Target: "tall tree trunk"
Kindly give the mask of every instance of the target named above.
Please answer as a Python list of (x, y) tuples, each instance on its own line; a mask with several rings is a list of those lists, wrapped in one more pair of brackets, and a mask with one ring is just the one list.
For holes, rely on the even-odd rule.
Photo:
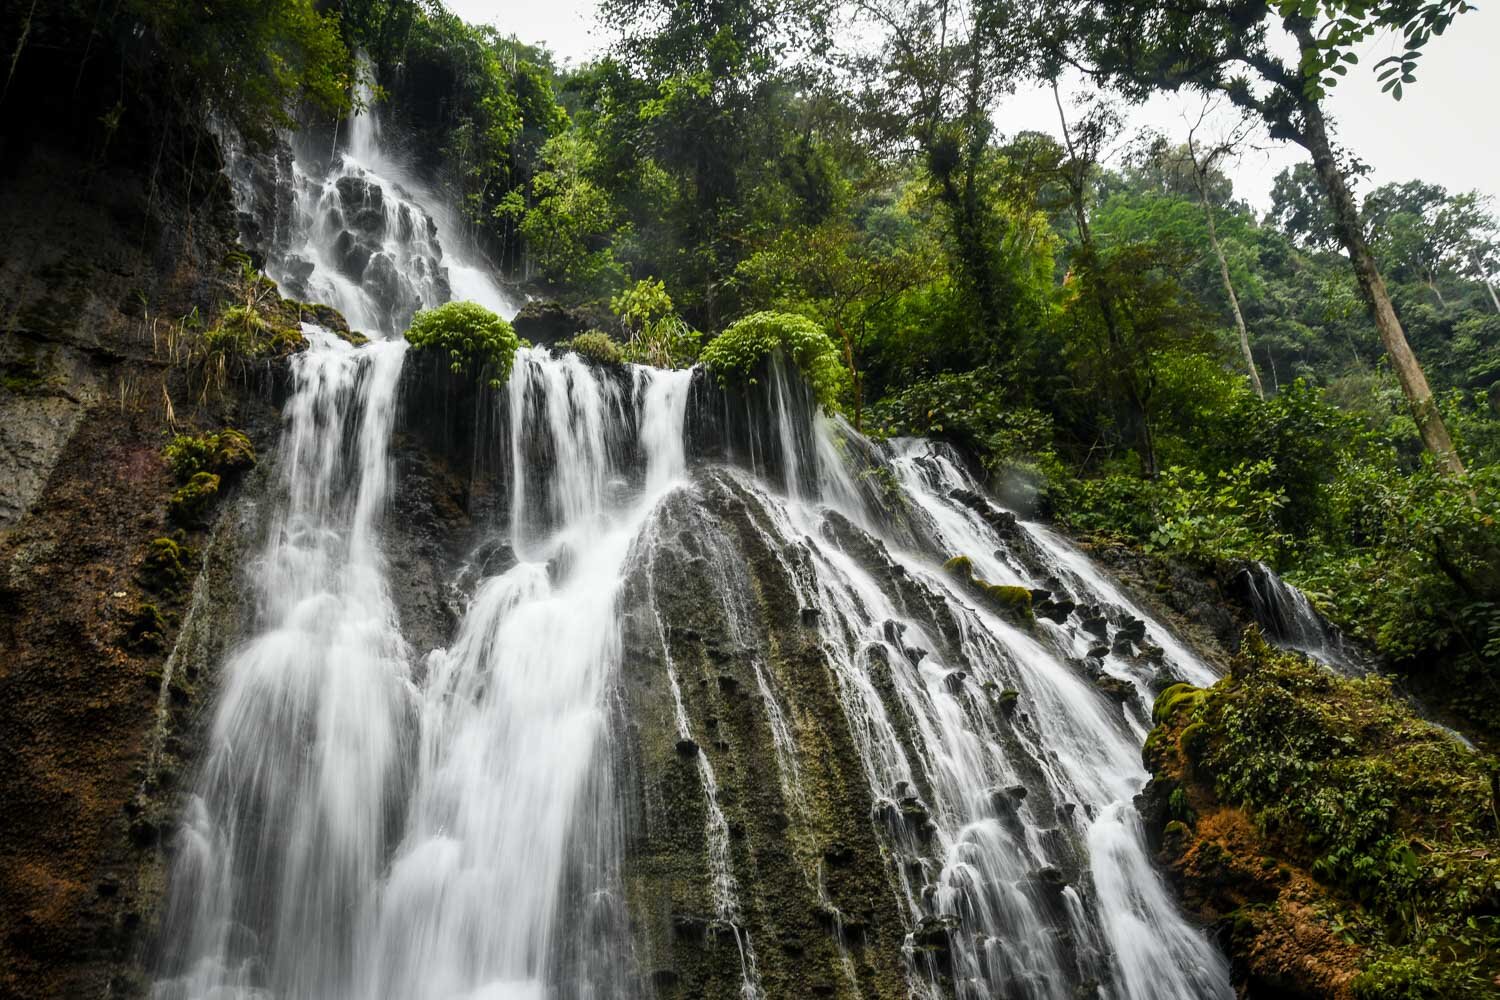
[(1085, 276), (1094, 292), (1105, 325), (1110, 352), (1116, 364), (1120, 365), (1120, 379), (1127, 400), (1126, 422), (1136, 443), (1143, 476), (1153, 480), (1159, 471), (1148, 411), (1133, 365), (1135, 358), (1130, 357), (1120, 325), (1118, 313), (1094, 243), (1088, 217), (1086, 197), (1086, 171), (1089, 165), (1081, 162), (1074, 147), (1055, 79), (1052, 88), (1071, 167), (1066, 176), (1079, 237)]
[(1188, 150), (1193, 162), (1193, 172), (1205, 217), (1209, 239), (1218, 263), (1222, 282), (1231, 306), (1242, 351), (1252, 385), (1258, 397), (1264, 400), (1265, 394), (1251, 350), (1247, 329), (1232, 281), (1226, 258), (1218, 238), (1212, 205), (1208, 193), (1205, 176), (1206, 166), (1201, 167), (1190, 134), (1188, 142)]
[[(1460, 476), (1465, 475), (1465, 469), (1438, 410), (1423, 371), (1409, 344), (1392, 304), (1384, 281), (1363, 234), (1356, 205), (1332, 150), (1322, 109), (1316, 101), (1301, 100), (1304, 126), (1299, 137), (1311, 154), (1316, 171), (1329, 198), (1339, 236), (1350, 257), (1361, 290), (1371, 311), (1383, 344), (1391, 360), (1424, 444), (1445, 472)], [(1304, 50), (1312, 40), (1309, 32), (1303, 42)]]

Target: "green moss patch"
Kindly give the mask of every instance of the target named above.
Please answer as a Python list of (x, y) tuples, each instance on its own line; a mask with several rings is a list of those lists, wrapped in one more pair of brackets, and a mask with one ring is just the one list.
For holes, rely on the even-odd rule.
[(169, 503), (169, 512), (174, 521), (185, 526), (198, 527), (206, 523), (209, 514), (218, 495), (221, 483), (221, 476), (208, 472), (196, 472), (188, 481), (174, 492)]
[(993, 611), (1012, 623), (1029, 628), (1035, 623), (1032, 601), (1033, 595), (1029, 589), (1021, 586), (994, 584), (975, 575), (973, 563), (969, 556), (957, 555), (946, 561), (943, 568), (945, 572), (961, 582), (967, 590)]
[(245, 471), (256, 464), (257, 457), (252, 444), (246, 435), (235, 429), (225, 429), (215, 432), (193, 435), (177, 435), (166, 446), (163, 454), (178, 482), (185, 484), (198, 472), (212, 472), (222, 477)]
[(188, 580), (192, 551), (174, 538), (161, 537), (152, 540), (137, 575), (142, 586), (156, 593), (173, 594), (179, 591)]

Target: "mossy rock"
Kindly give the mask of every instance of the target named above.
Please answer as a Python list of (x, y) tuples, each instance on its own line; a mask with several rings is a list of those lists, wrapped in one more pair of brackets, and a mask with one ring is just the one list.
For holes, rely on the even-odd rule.
[(1005, 617), (1027, 623), (1034, 622), (1031, 590), (1024, 587), (992, 584), (976, 579), (976, 583), (989, 599), (993, 607)]
[(1164, 690), (1155, 700), (1152, 711), (1152, 720), (1157, 726), (1165, 723), (1179, 710), (1184, 707), (1196, 708), (1202, 704), (1205, 696), (1204, 690), (1187, 683), (1177, 683)]
[(257, 458), (253, 445), (244, 433), (233, 429), (225, 429), (215, 434), (215, 444), (213, 452), (213, 467), (211, 471), (221, 475), (245, 471), (256, 464)]
[(1205, 757), (1209, 747), (1209, 730), (1203, 722), (1197, 721), (1191, 723), (1184, 728), (1179, 738), (1179, 743), (1186, 758), (1193, 763), (1200, 763)]
[(221, 483), (220, 475), (208, 472), (197, 472), (182, 486), (174, 492), (169, 505), (169, 512), (174, 520), (186, 526), (200, 526), (205, 523), (218, 495)]
[(131, 615), (127, 621), (125, 631), (125, 641), (127, 646), (142, 652), (159, 652), (165, 646), (165, 637), (168, 627), (166, 620), (155, 605), (147, 603), (139, 606)]
[(138, 572), (138, 578), (143, 586), (152, 591), (164, 594), (175, 594), (186, 583), (188, 576), (188, 563), (191, 559), (191, 552), (174, 539), (160, 536), (149, 543), (147, 554)]
[(956, 555), (945, 562), (943, 566), (944, 571), (959, 581), (988, 607), (1010, 622), (1025, 628), (1031, 628), (1036, 623), (1033, 608), (1033, 591), (1023, 586), (994, 584), (975, 575), (972, 559), (965, 555)]
[(216, 432), (193, 435), (177, 435), (165, 448), (163, 454), (179, 484), (187, 484), (197, 473), (208, 472), (224, 477), (230, 477), (253, 467), (258, 460), (252, 444), (247, 436), (238, 430), (227, 428)]
[(959, 555), (951, 558), (944, 563), (943, 568), (948, 573), (966, 581), (973, 578), (973, 561), (967, 556)]

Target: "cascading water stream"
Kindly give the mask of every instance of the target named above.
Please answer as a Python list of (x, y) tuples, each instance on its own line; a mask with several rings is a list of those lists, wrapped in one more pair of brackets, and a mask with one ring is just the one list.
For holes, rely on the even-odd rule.
[(1342, 634), (1315, 609), (1306, 594), (1287, 583), (1265, 563), (1254, 563), (1240, 570), (1234, 582), (1269, 639), (1281, 647), (1302, 653), (1345, 675), (1357, 676), (1367, 672), (1368, 667), (1346, 642)]
[(324, 331), (308, 329), (310, 348), (293, 361), (294, 387), (279, 456), (281, 500), (253, 586), (263, 629), (230, 659), (209, 740), (208, 756), (181, 833), (164, 949), (172, 975), (157, 986), (158, 996), (250, 995), (269, 982), (290, 994), (336, 996), (354, 961), (343, 918), (366, 907), (387, 853), (393, 813), (401, 798), (412, 707), (408, 651), (400, 635), (379, 551), (377, 529), (389, 485), (387, 452), (405, 343), (380, 342), (358, 351)]

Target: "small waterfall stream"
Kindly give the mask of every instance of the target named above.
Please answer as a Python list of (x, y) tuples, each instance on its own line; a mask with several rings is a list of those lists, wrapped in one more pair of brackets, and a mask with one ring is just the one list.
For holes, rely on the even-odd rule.
[[(845, 996), (859, 996), (867, 963), (838, 903), (813, 831), (817, 787), (809, 733), (847, 729), (853, 769), (905, 935), (901, 965), (910, 996), (1228, 1000), (1225, 960), (1178, 912), (1149, 858), (1132, 800), (1146, 779), (1139, 757), (1153, 691), (1176, 678), (1208, 683), (1214, 673), (1059, 535), (996, 508), (950, 450), (921, 440), (873, 444), (815, 409), (799, 376), (776, 357), (759, 395), (721, 394), (701, 372), (598, 367), (536, 347), (519, 352), (507, 385), (491, 396), (509, 503), (487, 532), (490, 559), (446, 648), (414, 650), (403, 637), (383, 549), (406, 322), (415, 309), (459, 294), (513, 312), (495, 281), (455, 259), (441, 206), (382, 155), (374, 115), (363, 115), (331, 168), (295, 162), (288, 228), (277, 235), (267, 267), (286, 289), (339, 307), (355, 326), (386, 335), (359, 349), (309, 327), (310, 348), (295, 359), (264, 550), (249, 579), (259, 625), (225, 664), (205, 755), (178, 834), (155, 993), (162, 1000), (625, 998), (653, 994), (631, 912), (626, 804), (643, 780), (621, 761), (645, 719), (629, 718), (625, 669), (655, 670), (674, 703), (662, 723), (696, 776), (711, 938), (734, 950), (741, 999), (775, 995), (762, 975), (770, 947), (752, 928), (766, 916), (746, 903), (754, 884), (719, 778), (735, 769), (732, 741), (703, 710), (707, 681), (673, 658), (690, 625), (679, 617), (683, 565), (691, 588), (727, 625), (726, 659), (744, 667), (775, 772), (754, 776), (780, 795), (805, 887), (828, 917)], [(771, 577), (784, 583), (835, 693), (837, 717), (810, 718), (757, 623)], [(943, 565), (962, 554), (983, 579), (1032, 591), (1035, 623), (1004, 615)], [(724, 512), (732, 508), (770, 560), (752, 565)]]

